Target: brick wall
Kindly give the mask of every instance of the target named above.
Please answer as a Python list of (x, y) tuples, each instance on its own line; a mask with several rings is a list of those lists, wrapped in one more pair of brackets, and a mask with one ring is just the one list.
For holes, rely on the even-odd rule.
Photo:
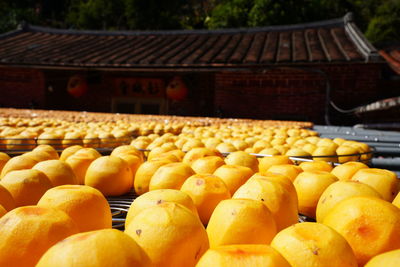
[(324, 112), (324, 102), (323, 102), (325, 91), (324, 79), (319, 75), (310, 74), (303, 71), (291, 70), (272, 70), (265, 73), (220, 73), (216, 75), (215, 106), (222, 110), (223, 116), (230, 117), (244, 117), (262, 119), (280, 119), (313, 120), (321, 119), (319, 115)]
[[(178, 103), (170, 103), (170, 114), (202, 116), (210, 116), (220, 114), (224, 117), (237, 117), (261, 119), (281, 119), (308, 120), (317, 123), (324, 123), (326, 88), (325, 76), (317, 73), (291, 68), (286, 69), (276, 69), (259, 72), (244, 71), (240, 72), (197, 73), (195, 72), (182, 74), (189, 89), (189, 94), (186, 100)], [(29, 69), (0, 68), (0, 106), (26, 108), (31, 107), (32, 103), (39, 108), (97, 111), (110, 112), (111, 108), (113, 77), (125, 76), (130, 77), (158, 77), (168, 81), (175, 73), (136, 73), (86, 72), (80, 73), (87, 76), (89, 87), (88, 93), (79, 98), (75, 98), (68, 94), (66, 90), (69, 77), (78, 73), (74, 71), (52, 70), (44, 71)], [(331, 97), (334, 103), (342, 109), (348, 109), (374, 101), (384, 97), (386, 88), (380, 87), (382, 83), (382, 64), (324, 64), (312, 66), (328, 75), (332, 89)], [(334, 123), (343, 124), (343, 116), (331, 108), (330, 113)]]
[(324, 65), (320, 66), (320, 69), (327, 73), (330, 79), (332, 90), (332, 100), (343, 108), (348, 109), (360, 105), (368, 104), (370, 102), (378, 99), (385, 94), (380, 87), (382, 80), (382, 72), (383, 64), (344, 64), (342, 65), (333, 65), (335, 66)]
[[(172, 72), (168, 73), (142, 72), (138, 73), (132, 72), (84, 72), (55, 70), (45, 71), (46, 87), (52, 85), (53, 91), (46, 94), (46, 108), (52, 109), (75, 110), (80, 110), (104, 112), (111, 112), (112, 100), (115, 95), (114, 90), (116, 78), (151, 78), (162, 79), (166, 86), (176, 74)], [(170, 101), (168, 114), (175, 115), (208, 116), (213, 115), (213, 86), (214, 84), (213, 75), (205, 73), (185, 73), (178, 75), (182, 76), (188, 88), (189, 92), (186, 99), (178, 102)], [(87, 93), (79, 98), (75, 98), (67, 93), (67, 87), (68, 79), (75, 74), (84, 75), (87, 79), (89, 88)], [(166, 100), (166, 96), (162, 97)]]
[(169, 101), (169, 110), (168, 114), (173, 115), (201, 116), (212, 116), (214, 113), (214, 107), (213, 103), (214, 93), (214, 75), (209, 73), (187, 73), (182, 75), (183, 78), (188, 88), (188, 95), (186, 99), (178, 102), (173, 101)]
[[(112, 92), (110, 88), (110, 84), (104, 78), (101, 73), (97, 72), (71, 71), (61, 70), (45, 70), (46, 88), (51, 86), (52, 90), (46, 90), (46, 107), (47, 109), (91, 111), (104, 112), (109, 112), (111, 108), (111, 98)], [(67, 87), (70, 77), (77, 74), (82, 75), (87, 80), (88, 86), (88, 91), (83, 95), (79, 97), (74, 97), (67, 92)]]
[[(220, 109), (224, 117), (240, 117), (264, 119), (283, 119), (308, 120), (317, 123), (324, 123), (326, 88), (326, 84), (324, 76), (318, 73), (296, 69), (272, 69), (263, 73), (247, 72), (224, 72), (216, 74), (214, 105), (216, 109)], [(347, 109), (375, 100), (378, 96), (378, 88), (381, 65), (373, 64), (347, 64), (345, 65), (328, 65), (314, 66), (313, 69), (319, 69), (328, 74), (332, 90), (332, 99), (340, 108)], [(340, 115), (331, 110), (330, 114), (334, 117)]]
[(39, 108), (43, 108), (45, 101), (45, 85), (43, 73), (41, 71), (33, 69), (0, 68), (0, 106), (6, 107), (25, 108), (30, 108), (34, 107)]

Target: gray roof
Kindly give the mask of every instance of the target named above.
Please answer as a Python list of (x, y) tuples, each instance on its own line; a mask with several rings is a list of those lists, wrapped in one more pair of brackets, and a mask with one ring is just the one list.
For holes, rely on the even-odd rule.
[(380, 57), (376, 50), (366, 39), (354, 23), (352, 15), (349, 13), (342, 18), (310, 23), (291, 25), (233, 29), (211, 30), (137, 31), (87, 31), (54, 29), (28, 25), (24, 25), (15, 31), (0, 35), (0, 65), (46, 67), (75, 68), (113, 68), (136, 69), (158, 68), (162, 69), (179, 68), (229, 68), (258, 67), (283, 65), (357, 62), (381, 62)]

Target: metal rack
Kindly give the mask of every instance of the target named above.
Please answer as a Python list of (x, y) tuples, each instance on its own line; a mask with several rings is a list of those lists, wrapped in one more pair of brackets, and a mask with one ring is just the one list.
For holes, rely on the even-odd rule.
[[(120, 196), (111, 197), (107, 197), (107, 200), (110, 206), (111, 211), (112, 215), (112, 227), (115, 229), (124, 230), (125, 226), (125, 220), (130, 206), (134, 200), (138, 197), (134, 192), (135, 191), (132, 191), (127, 194)], [(299, 214), (299, 218), (298, 221), (301, 222), (315, 222), (315, 220), (311, 218), (301, 214)]]
[(349, 140), (359, 141), (368, 144), (374, 151), (374, 156), (371, 160), (371, 167), (382, 168), (388, 169), (395, 172), (400, 176), (400, 132), (392, 131), (387, 131), (341, 126), (329, 126), (315, 125), (313, 129), (320, 133), (320, 137), (333, 138), (343, 138)]
[[(372, 151), (358, 154), (341, 155), (337, 158), (343, 157), (358, 156), (359, 161), (366, 163), (374, 167), (383, 168), (395, 171), (400, 169), (400, 157), (395, 157), (400, 155), (400, 132), (387, 131), (367, 130), (350, 127), (320, 126), (317, 125), (313, 128), (320, 133), (320, 137), (334, 138), (338, 137), (350, 140), (359, 141), (368, 144), (371, 148)], [(133, 191), (128, 194), (123, 196), (108, 198), (113, 215), (113, 227), (120, 229), (124, 228), (125, 217), (130, 205), (137, 196)], [(288, 157), (298, 164), (302, 162), (310, 162), (316, 159), (330, 158), (333, 156), (316, 156), (311, 158), (295, 157)], [(315, 220), (306, 216), (299, 214), (299, 222), (311, 222)], [(258, 158), (270, 156), (270, 155), (250, 153)], [(331, 162), (332, 166), (340, 165), (341, 163)], [(366, 161), (361, 158), (366, 155), (369, 160)], [(225, 156), (229, 155), (229, 153), (221, 153)], [(141, 150), (145, 152), (149, 150)]]
[[(68, 141), (68, 146), (76, 144), (82, 145), (84, 139), (43, 139), (33, 138), (29, 139), (11, 138), (0, 138), (0, 152), (5, 152), (11, 155), (16, 155), (31, 151), (35, 147), (43, 143), (47, 143), (55, 147), (58, 152), (61, 152), (64, 148), (65, 144), (63, 142)], [(112, 226), (116, 229), (124, 229), (126, 216), (131, 204), (137, 196), (133, 190), (126, 195), (111, 197), (106, 197), (112, 213)], [(94, 148), (104, 155), (109, 154), (116, 147), (120, 145), (125, 145), (131, 143), (132, 137), (124, 138), (101, 139), (101, 143), (94, 144)], [(297, 164), (303, 162), (310, 162), (316, 159), (332, 158), (332, 156), (316, 156), (312, 157), (288, 157)], [(361, 157), (366, 156), (371, 159), (374, 151), (365, 153), (334, 156), (338, 158), (343, 157), (357, 156), (359, 161), (369, 163), (369, 160), (365, 160)], [(299, 222), (310, 221), (314, 220), (304, 215), (299, 215)], [(265, 154), (250, 153), (258, 158), (267, 157), (272, 156)], [(332, 166), (336, 166), (340, 163), (331, 162)], [(19, 142), (12, 143), (12, 141), (22, 141), (26, 143), (17, 143)], [(144, 152), (148, 152), (150, 150), (143, 149), (139, 149)], [(96, 138), (91, 138), (85, 140), (99, 140)], [(11, 147), (19, 149), (7, 149), (7, 146)], [(229, 155), (231, 153), (221, 153), (225, 156)], [(328, 137), (323, 135), (320, 137)], [(95, 147), (100, 145), (103, 147)], [(350, 140), (350, 138), (345, 138)]]
[(107, 200), (110, 206), (111, 211), (112, 215), (112, 224), (113, 228), (122, 230), (123, 228), (124, 230), (125, 223), (125, 219), (130, 206), (134, 200), (137, 196), (135, 192), (133, 190), (125, 195), (112, 197), (107, 197)]
[[(123, 230), (125, 226), (125, 221), (129, 208), (132, 203), (138, 196), (133, 190), (128, 193), (121, 196), (111, 196), (106, 198), (110, 206), (111, 211), (112, 215), (112, 227), (116, 229)], [(315, 222), (314, 219), (301, 214), (299, 214), (298, 222)], [(309, 162), (314, 161), (311, 159), (292, 157), (289, 158), (296, 163), (305, 162)], [(270, 156), (272, 155), (254, 154), (259, 157)], [(340, 165), (338, 163), (330, 163), (334, 166)], [(228, 153), (223, 153), (225, 157)], [(145, 152), (146, 150), (141, 149)]]
[[(24, 153), (29, 152), (37, 146), (43, 144), (48, 144), (54, 147), (57, 152), (62, 152), (66, 147), (76, 145), (81, 145), (85, 147), (91, 147), (96, 149), (102, 154), (108, 154), (116, 147), (122, 145), (128, 145), (132, 141), (133, 137), (124, 137), (122, 138), (95, 138), (73, 139), (56, 139), (22, 138), (0, 138), (0, 152), (6, 153), (10, 155), (16, 155)], [(68, 143), (63, 143), (63, 141), (67, 141)], [(18, 143), (19, 140), (22, 143)], [(99, 141), (97, 142), (91, 142), (94, 141)], [(8, 149), (11, 147), (13, 149)]]
[[(367, 164), (371, 163), (370, 162), (370, 158), (372, 158), (374, 154), (374, 150), (371, 150), (373, 151), (362, 153), (352, 154), (348, 154), (333, 156), (328, 156), (330, 155), (325, 156), (321, 156), (301, 157), (289, 157), (294, 163), (299, 162), (311, 162), (316, 160), (316, 159), (320, 160), (332, 158), (349, 157), (358, 157), (358, 161)], [(255, 155), (257, 158), (268, 157), (273, 156), (271, 155), (270, 155), (250, 153), (251, 155)], [(336, 162), (331, 162), (327, 161), (334, 166), (340, 165), (340, 163)], [(362, 159), (363, 156), (368, 156), (367, 159)]]

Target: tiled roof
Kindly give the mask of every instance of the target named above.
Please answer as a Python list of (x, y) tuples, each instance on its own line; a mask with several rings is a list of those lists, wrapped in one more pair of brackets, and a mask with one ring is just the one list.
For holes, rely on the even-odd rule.
[(395, 72), (399, 75), (400, 75), (400, 44), (398, 45), (396, 45), (390, 46), (384, 49), (379, 51), (380, 55), (385, 59), (393, 70)]
[(339, 62), (368, 62), (379, 61), (379, 55), (371, 44), (365, 38), (354, 23), (350, 13), (342, 18), (319, 22), (284, 26), (238, 29), (212, 30), (143, 31), (130, 32), (112, 31), (90, 31), (62, 30), (26, 25), (15, 31), (0, 35), (0, 65), (27, 65), (43, 67), (116, 68), (234, 68), (273, 65), (304, 64)]

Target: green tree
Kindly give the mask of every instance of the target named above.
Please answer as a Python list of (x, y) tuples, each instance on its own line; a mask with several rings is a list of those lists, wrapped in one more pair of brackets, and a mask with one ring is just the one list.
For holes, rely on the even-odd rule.
[(302, 23), (341, 17), (348, 12), (353, 12), (358, 26), (374, 44), (379, 44), (400, 39), (400, 0), (167, 0), (69, 0), (0, 0), (0, 32), (13, 30), (23, 21), (33, 24), (52, 27), (65, 28), (119, 30), (153, 30), (184, 29), (253, 27)]
[(114, 1), (98, 0), (70, 0), (71, 2), (68, 8), (67, 22), (72, 27), (80, 29), (114, 29), (147, 30), (174, 29), (181, 29), (204, 28), (204, 22), (210, 14), (216, 0), (171, 0), (167, 1), (163, 0), (118, 0)]
[(68, 23), (71, 27), (79, 29), (101, 29), (106, 30), (121, 29), (125, 29), (126, 21), (124, 14), (124, 0), (115, 0), (111, 1), (105, 0), (90, 0), (86, 1), (76, 0), (72, 0), (69, 6), (69, 11), (66, 17)]
[(208, 21), (207, 26), (212, 29), (219, 28), (254, 27), (261, 26), (293, 24), (330, 19), (341, 17), (348, 12), (353, 12), (357, 24), (371, 42), (378, 44), (392, 40), (400, 40), (400, 0), (224, 0), (214, 8)]
[(35, 3), (35, 1), (29, 0), (16, 0), (14, 1), (0, 0), (0, 31), (3, 32), (13, 30), (23, 21), (31, 23), (38, 23), (39, 21), (40, 6)]
[(395, 41), (400, 42), (400, 1), (396, 0), (392, 0), (390, 1), (386, 1), (378, 8), (375, 16), (371, 20), (369, 24), (365, 33), (367, 38), (372, 42), (377, 45), (381, 45), (387, 43)]
[(66, 21), (66, 17), (71, 1), (72, 0), (56, 0), (58, 1), (50, 0), (41, 0), (40, 3), (39, 13), (40, 21), (39, 20), (40, 25), (45, 25), (53, 27), (65, 28), (69, 26)]
[(211, 29), (222, 28), (226, 28), (249, 27), (249, 14), (253, 6), (254, 6), (255, 0), (226, 0), (216, 5), (212, 12), (211, 16), (207, 22), (207, 26)]
[(184, 28), (193, 29), (202, 29), (206, 28), (207, 21), (209, 20), (211, 15), (212, 11), (215, 7), (222, 0), (188, 0), (187, 3), (190, 16), (188, 14), (187, 19), (184, 24)]
[(322, 18), (321, 13), (321, 8), (320, 1), (308, 0), (255, 0), (254, 6), (252, 8), (249, 15), (249, 26), (261, 26), (274, 25), (293, 24), (307, 22), (311, 20), (318, 20)]
[(173, 29), (179, 29), (184, 28), (191, 15), (190, 12), (190, 7), (186, 0), (171, 0), (167, 1), (163, 0), (125, 0), (125, 15), (127, 19), (127, 24), (130, 29), (152, 30)]
[(345, 0), (233, 0), (231, 1), (224, 1), (215, 7), (208, 24), (209, 28), (221, 28), (246, 27), (293, 24), (308, 22), (319, 20), (324, 20), (328, 18), (334, 18), (342, 16), (351, 9), (349, 1)]
[(16, 15), (14, 11), (10, 9), (10, 5), (9, 5), (8, 1), (2, 0), (0, 2), (0, 32), (5, 32), (16, 28), (16, 24), (17, 26)]

